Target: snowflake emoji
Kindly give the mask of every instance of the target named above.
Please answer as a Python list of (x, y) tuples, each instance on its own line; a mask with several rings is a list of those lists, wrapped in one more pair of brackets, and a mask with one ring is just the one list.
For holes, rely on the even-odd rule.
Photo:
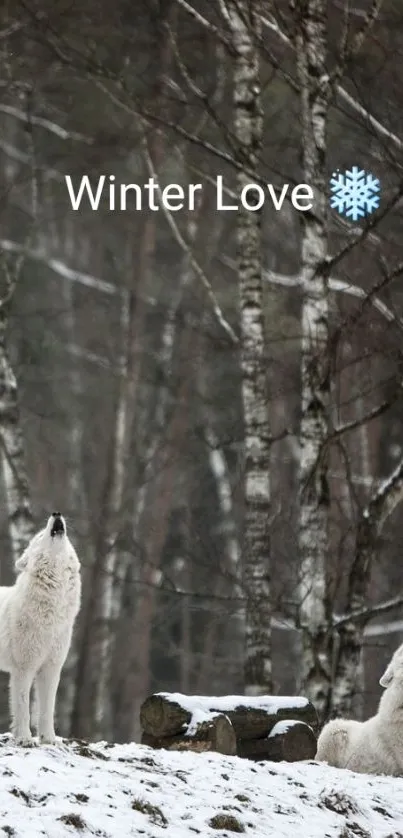
[(364, 217), (372, 213), (379, 207), (380, 199), (380, 181), (371, 174), (354, 165), (351, 170), (347, 170), (343, 173), (335, 172), (330, 180), (330, 191), (333, 193), (330, 199), (330, 206), (340, 214), (354, 221)]

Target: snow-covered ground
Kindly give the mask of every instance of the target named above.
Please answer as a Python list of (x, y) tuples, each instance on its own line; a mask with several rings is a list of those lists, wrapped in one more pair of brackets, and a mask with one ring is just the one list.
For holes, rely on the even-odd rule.
[(138, 745), (90, 745), (61, 742), (56, 746), (25, 749), (15, 747), (9, 736), (0, 736), (0, 836), (65, 838), (72, 835), (126, 838), (137, 836), (148, 838), (192, 838), (199, 835), (208, 838), (227, 838), (241, 832), (252, 838), (403, 838), (403, 779), (368, 777), (334, 769), (311, 762), (290, 764), (254, 763), (236, 757), (157, 751)]

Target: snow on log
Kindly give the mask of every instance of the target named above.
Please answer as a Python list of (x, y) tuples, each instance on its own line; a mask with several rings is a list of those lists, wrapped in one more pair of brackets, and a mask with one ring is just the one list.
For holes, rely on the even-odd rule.
[(222, 754), (234, 756), (237, 752), (237, 746), (235, 733), (232, 725), (226, 715), (214, 713), (196, 713), (184, 734), (158, 737), (145, 732), (142, 735), (141, 744), (147, 745), (154, 748), (161, 748), (171, 750), (189, 750), (198, 752), (207, 751), (215, 751)]
[(284, 720), (277, 723), (272, 729), (267, 737), (261, 739), (238, 742), (238, 756), (258, 761), (265, 760), (293, 762), (297, 761), (314, 759), (317, 747), (316, 737), (311, 727), (305, 723), (298, 720)]
[(216, 713), (225, 714), (232, 723), (237, 740), (252, 740), (267, 737), (276, 723), (284, 719), (291, 719), (304, 722), (316, 729), (317, 723), (317, 715), (315, 709), (308, 699), (303, 697), (261, 696), (257, 697), (235, 696), (211, 697), (183, 695), (179, 693), (157, 693), (146, 699), (142, 705), (140, 712), (140, 720), (143, 731), (155, 738), (182, 735), (199, 713)]

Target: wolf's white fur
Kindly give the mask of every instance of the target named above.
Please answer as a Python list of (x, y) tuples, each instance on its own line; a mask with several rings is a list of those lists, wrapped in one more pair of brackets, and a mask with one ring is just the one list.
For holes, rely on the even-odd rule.
[(364, 722), (342, 719), (334, 719), (324, 726), (318, 740), (316, 759), (337, 767), (346, 768), (360, 773), (392, 775), (396, 776), (403, 775), (403, 644), (395, 652), (385, 672), (380, 679), (380, 683), (385, 689), (380, 701), (377, 714)]
[(29, 708), (30, 691), (34, 681), (38, 708), (38, 733), (41, 742), (55, 743), (54, 718), (55, 701), (61, 670), (69, 649), (74, 621), (79, 609), (81, 594), (80, 565), (75, 551), (66, 533), (66, 526), (63, 517), (64, 532), (52, 536), (51, 531), (55, 518), (51, 515), (45, 528), (35, 535), (16, 564), (19, 574), (14, 585), (10, 587), (0, 587), (0, 669), (10, 673), (10, 708), (12, 719), (12, 731), (18, 743), (25, 745), (30, 744), (32, 738), (30, 729)]

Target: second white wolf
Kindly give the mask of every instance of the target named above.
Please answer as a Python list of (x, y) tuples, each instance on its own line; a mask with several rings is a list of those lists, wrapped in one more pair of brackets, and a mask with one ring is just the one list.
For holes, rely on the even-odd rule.
[(67, 535), (65, 519), (58, 513), (53, 513), (48, 520), (46, 527), (35, 535), (16, 564), (19, 574), (14, 585), (9, 587), (0, 587), (0, 670), (10, 672), (10, 706), (13, 735), (19, 744), (28, 745), (32, 740), (30, 725), (30, 691), (35, 682), (38, 719), (38, 732), (41, 743), (55, 743), (54, 714), (56, 697), (61, 671), (69, 650), (74, 622), (80, 606), (81, 593), (80, 565), (76, 552)]
[(386, 670), (380, 679), (380, 683), (385, 689), (380, 701), (377, 714), (364, 722), (339, 718), (331, 721), (325, 725), (318, 739), (316, 759), (340, 768), (347, 768), (358, 773), (381, 774), (403, 776), (403, 645), (401, 645), (394, 654)]

